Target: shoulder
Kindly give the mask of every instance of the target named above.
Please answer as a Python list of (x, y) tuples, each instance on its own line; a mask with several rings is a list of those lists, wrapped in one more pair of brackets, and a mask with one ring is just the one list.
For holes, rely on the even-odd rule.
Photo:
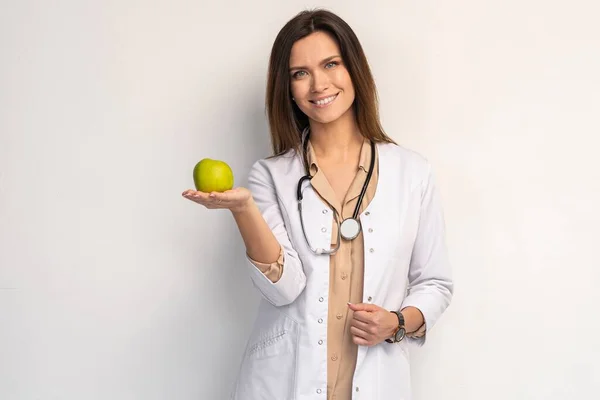
[(378, 146), (379, 156), (382, 162), (388, 161), (388, 162), (397, 166), (405, 173), (412, 175), (421, 179), (426, 179), (431, 170), (431, 163), (425, 156), (418, 152), (398, 144), (390, 143), (379, 143)]
[(249, 172), (249, 181), (258, 180), (264, 182), (273, 182), (282, 177), (288, 177), (292, 174), (296, 174), (298, 169), (302, 167), (302, 162), (294, 148), (280, 155), (260, 159), (254, 162)]

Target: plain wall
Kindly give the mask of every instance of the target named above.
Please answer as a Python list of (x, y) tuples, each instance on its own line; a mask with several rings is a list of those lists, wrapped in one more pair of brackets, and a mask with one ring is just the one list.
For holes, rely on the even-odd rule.
[(269, 50), (280, 27), (301, 9), (319, 5), (335, 11), (353, 27), (364, 46), (378, 84), (384, 129), (398, 142), (424, 155), (433, 163), (443, 198), (456, 293), (450, 308), (431, 332), (426, 346), (411, 353), (416, 400), (534, 400), (596, 399), (600, 390), (600, 299), (597, 283), (600, 278), (600, 158), (598, 152), (600, 97), (600, 29), (597, 23), (600, 7), (595, 1), (368, 1), (275, 1), (232, 2), (169, 0), (139, 1), (2, 1), (0, 5), (0, 400), (227, 399), (259, 300), (245, 270), (243, 245), (229, 212), (207, 210), (180, 197), (193, 184), (191, 172), (196, 162), (205, 157), (223, 159), (233, 167), (238, 185), (245, 185), (248, 167), (271, 152), (263, 104)]

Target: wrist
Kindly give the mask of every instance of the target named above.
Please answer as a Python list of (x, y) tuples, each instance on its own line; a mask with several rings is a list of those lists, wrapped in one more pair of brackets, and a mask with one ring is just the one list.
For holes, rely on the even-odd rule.
[(242, 216), (252, 211), (252, 208), (256, 206), (252, 197), (251, 195), (243, 204), (230, 209), (231, 212), (235, 218)]
[(396, 343), (401, 341), (405, 337), (406, 333), (404, 318), (404, 316), (401, 312), (397, 311), (390, 311), (390, 315), (392, 315), (395, 319), (395, 326), (394, 331), (390, 338), (386, 339), (386, 342), (391, 343)]
[(424, 321), (424, 317), (421, 311), (417, 307), (409, 306), (402, 309), (401, 312), (404, 317), (406, 330), (409, 334), (417, 330), (423, 325)]
[(397, 331), (399, 326), (397, 317), (394, 313), (390, 312), (388, 312), (387, 323), (388, 321), (387, 326), (388, 328), (386, 333), (387, 337), (393, 337)]

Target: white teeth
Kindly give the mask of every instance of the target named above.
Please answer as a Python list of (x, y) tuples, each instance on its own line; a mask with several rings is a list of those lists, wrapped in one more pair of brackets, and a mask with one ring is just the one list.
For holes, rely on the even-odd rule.
[(337, 95), (333, 95), (335, 96), (331, 96), (325, 99), (314, 102), (318, 105), (325, 105), (331, 102), (335, 99)]

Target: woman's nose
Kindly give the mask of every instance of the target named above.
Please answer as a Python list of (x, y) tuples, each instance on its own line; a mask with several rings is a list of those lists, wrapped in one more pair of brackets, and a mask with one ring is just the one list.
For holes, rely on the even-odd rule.
[(311, 91), (314, 93), (318, 92), (322, 92), (326, 90), (329, 86), (330, 82), (329, 81), (329, 77), (324, 73), (319, 73), (321, 72), (313, 74), (313, 75)]

